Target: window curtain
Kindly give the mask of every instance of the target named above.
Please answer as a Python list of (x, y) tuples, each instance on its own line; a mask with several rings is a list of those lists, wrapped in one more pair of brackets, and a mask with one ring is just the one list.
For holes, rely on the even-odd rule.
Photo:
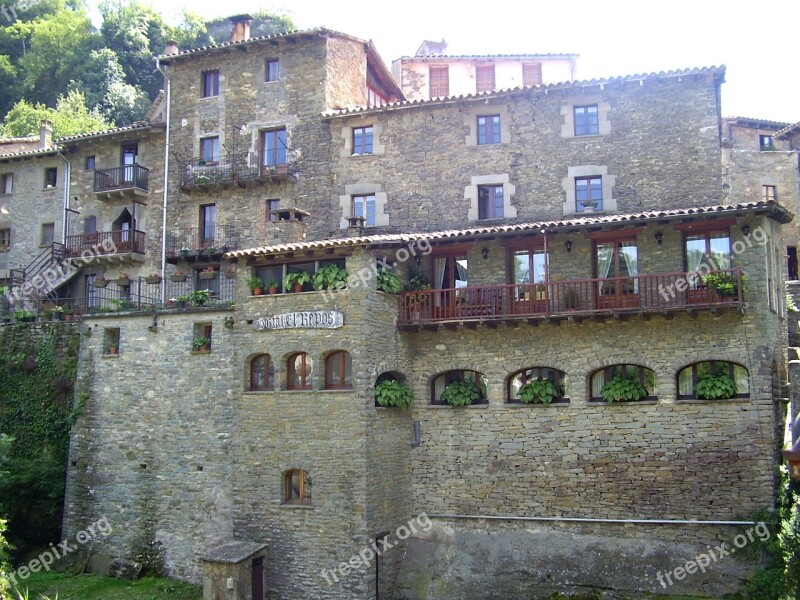
[(703, 250), (698, 249), (698, 240), (687, 239), (686, 244), (686, 258), (689, 284), (691, 289), (696, 289), (701, 285), (701, 280), (699, 276), (696, 272), (700, 267), (705, 257), (704, 248), (704, 240), (701, 240), (703, 246)]
[(457, 278), (456, 276), (455, 287), (465, 287), (468, 285), (467, 272), (467, 259), (455, 259), (456, 272)]
[(622, 242), (621, 244), (620, 251), (626, 267), (628, 276), (633, 277), (633, 292), (639, 294), (638, 265), (638, 254), (635, 242)]
[(438, 377), (434, 381), (434, 398), (439, 401), (442, 393), (446, 386), (446, 377), (443, 375)]
[(605, 383), (604, 371), (600, 370), (593, 375), (591, 379), (591, 397), (601, 397), (601, 391)]
[[(434, 261), (434, 287), (437, 289), (445, 289), (446, 286), (445, 281), (447, 262), (448, 258), (444, 257), (445, 258), (436, 258)], [(443, 303), (444, 297), (444, 293), (437, 293), (435, 296), (435, 303), (436, 307), (441, 307)]]
[[(598, 244), (596, 253), (597, 257), (598, 278), (603, 279), (607, 278), (613, 262), (614, 254), (614, 249), (613, 244)], [(600, 294), (603, 294), (603, 290), (604, 282), (600, 281), (598, 285), (598, 290)]]
[(733, 372), (734, 378), (736, 385), (736, 390), (737, 394), (749, 394), (749, 376), (746, 369), (737, 365), (733, 365)]

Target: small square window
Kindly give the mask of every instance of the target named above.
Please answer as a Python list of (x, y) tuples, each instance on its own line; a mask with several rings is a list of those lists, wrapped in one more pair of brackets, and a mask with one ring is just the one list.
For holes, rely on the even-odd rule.
[(201, 159), (204, 164), (215, 164), (219, 162), (219, 137), (218, 136), (201, 139)]
[(219, 71), (212, 71), (204, 72), (202, 76), (203, 93), (201, 97), (213, 97), (219, 95)]
[(578, 106), (574, 107), (575, 136), (594, 135), (599, 135), (599, 129), (598, 106), (596, 105)]
[(103, 353), (106, 355), (117, 355), (119, 350), (120, 340), (120, 328), (104, 328), (103, 349)]
[(372, 195), (357, 195), (353, 196), (353, 200), (352, 215), (355, 217), (361, 217), (365, 219), (364, 226), (372, 227), (376, 226), (376, 197), (373, 193)]
[(0, 229), (0, 252), (7, 252), (10, 250), (11, 242), (11, 229)]
[(523, 86), (527, 86), (538, 85), (542, 83), (542, 63), (525, 63), (522, 65), (523, 81)]
[(192, 350), (199, 352), (210, 352), (212, 341), (212, 324), (208, 323), (195, 323), (193, 329), (193, 341)]
[(352, 147), (354, 155), (371, 154), (373, 153), (373, 126), (369, 126), (353, 128), (353, 134)]
[(280, 61), (277, 59), (268, 59), (266, 62), (266, 82), (272, 82), (280, 80)]
[(602, 210), (603, 197), (602, 190), (602, 177), (580, 177), (575, 179), (575, 188), (576, 212), (582, 212), (589, 208), (596, 210)]
[(94, 155), (91, 155), (86, 157), (85, 166), (85, 170), (90, 171), (94, 170), (95, 168), (96, 159)]
[(310, 504), (312, 499), (312, 484), (308, 472), (302, 469), (293, 469), (286, 472), (284, 476), (284, 503), (295, 504)]
[(277, 211), (280, 207), (280, 199), (269, 199), (266, 201), (267, 221), (277, 221), (279, 216), (272, 211)]
[(492, 115), (490, 116), (479, 116), (477, 119), (477, 145), (499, 144), (501, 140), (500, 137), (500, 115)]
[(443, 66), (433, 66), (429, 67), (429, 96), (432, 98), (441, 97), (445, 97), (449, 95), (449, 67), (445, 65)]
[(777, 191), (775, 185), (762, 185), (763, 193), (763, 201), (777, 201)]
[(0, 175), (0, 194), (11, 194), (13, 191), (13, 173), (7, 173)]
[(480, 93), (495, 90), (495, 69), (494, 65), (482, 65), (480, 66), (476, 66), (476, 91)]
[(52, 188), (56, 187), (57, 183), (58, 175), (58, 167), (45, 168), (44, 179), (44, 188)]
[(761, 151), (768, 151), (775, 150), (773, 136), (769, 135), (759, 135), (759, 146)]
[(42, 224), (41, 229), (41, 246), (48, 246), (52, 245), (54, 241), (55, 225), (52, 223), (48, 223), (46, 224)]
[(478, 220), (499, 219), (504, 217), (504, 190), (503, 185), (482, 185), (478, 187)]

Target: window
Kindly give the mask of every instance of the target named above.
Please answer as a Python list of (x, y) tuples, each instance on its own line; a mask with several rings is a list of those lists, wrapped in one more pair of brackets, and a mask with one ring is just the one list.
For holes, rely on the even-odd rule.
[(58, 175), (58, 167), (45, 168), (44, 181), (44, 188), (52, 188), (56, 187), (57, 183)]
[(268, 168), (273, 167), (282, 166), (287, 164), (287, 140), (285, 127), (280, 129), (270, 130), (262, 132), (261, 159), (261, 165)]
[(216, 208), (215, 204), (208, 204), (199, 206), (199, 226), (202, 248), (215, 245), (216, 225)]
[(371, 126), (359, 127), (353, 128), (352, 154), (356, 155), (369, 154), (373, 154), (373, 127)]
[(94, 308), (98, 306), (98, 291), (94, 284), (97, 278), (97, 274), (87, 274), (84, 281), (84, 291), (86, 299), (86, 304), (87, 308)]
[(489, 116), (479, 116), (477, 119), (477, 145), (495, 144), (499, 144), (501, 140), (500, 125), (500, 115), (493, 115)]
[(11, 242), (11, 229), (0, 229), (0, 252), (7, 252), (10, 250)]
[(48, 223), (46, 224), (42, 224), (41, 229), (41, 246), (49, 246), (54, 243), (55, 225), (52, 223)]
[(511, 375), (508, 380), (507, 399), (507, 403), (522, 403), (518, 392), (522, 386), (537, 379), (546, 379), (552, 381), (556, 387), (559, 395), (552, 401), (556, 403), (565, 403), (569, 401), (567, 397), (567, 375), (562, 371), (555, 369), (543, 367), (532, 367), (517, 372)]
[(735, 386), (735, 393), (734, 398), (746, 398), (750, 396), (749, 385), (749, 374), (746, 368), (735, 363), (724, 361), (705, 361), (690, 365), (679, 371), (677, 379), (678, 393), (678, 399), (698, 399), (696, 392), (697, 383), (705, 377), (713, 376), (715, 377), (726, 376), (732, 380)]
[(288, 383), (287, 388), (291, 390), (311, 390), (311, 376), (313, 372), (313, 360), (305, 353), (301, 353), (292, 354), (287, 361), (288, 373)]
[(13, 173), (7, 173), (0, 175), (0, 194), (11, 194), (13, 191)]
[(311, 490), (311, 480), (307, 472), (302, 469), (293, 469), (286, 472), (284, 476), (284, 502), (291, 504), (310, 504), (312, 499)]
[(266, 78), (266, 82), (272, 82), (280, 80), (280, 61), (277, 59), (268, 59), (266, 62), (266, 67), (265, 72)]
[(483, 92), (490, 91), (495, 89), (495, 69), (494, 65), (482, 65), (476, 66), (476, 92)]
[(482, 185), (478, 187), (478, 220), (493, 219), (499, 219), (504, 217), (504, 206), (503, 185)]
[(264, 391), (273, 389), (273, 377), (271, 361), (269, 354), (261, 354), (252, 358), (250, 362), (250, 391)]
[(211, 348), (213, 327), (211, 323), (195, 323), (193, 327), (193, 334), (192, 351), (209, 352)]
[(352, 389), (352, 362), (350, 354), (345, 351), (337, 351), (328, 355), (325, 361), (325, 389)]
[(626, 364), (619, 364), (599, 369), (593, 373), (590, 380), (590, 402), (606, 402), (601, 393), (605, 384), (616, 376), (633, 379), (639, 383), (645, 388), (647, 395), (639, 399), (642, 400), (656, 400), (656, 379), (654, 371), (642, 366)]
[(204, 72), (202, 76), (202, 82), (203, 88), (202, 97), (213, 97), (219, 95), (219, 71), (212, 71)]
[(775, 150), (773, 138), (771, 135), (759, 135), (759, 147), (761, 151)]
[(523, 86), (527, 86), (538, 85), (542, 83), (542, 67), (541, 63), (523, 63), (522, 70)]
[(90, 155), (92, 156), (87, 156), (85, 162), (85, 170), (90, 171), (95, 170), (96, 158), (94, 155)]
[(278, 215), (272, 211), (277, 211), (280, 207), (280, 199), (269, 199), (266, 201), (267, 221), (273, 221), (273, 222), (278, 220)]
[(219, 162), (219, 137), (218, 136), (201, 139), (200, 157), (203, 164), (215, 164)]
[(97, 217), (95, 216), (88, 216), (84, 218), (83, 228), (84, 234), (95, 234), (97, 231), (97, 225), (96, 227)]
[(433, 381), (431, 390), (432, 394), (431, 403), (434, 405), (444, 405), (447, 403), (441, 399), (441, 394), (448, 385), (456, 381), (466, 381), (474, 383), (477, 387), (479, 392), (479, 398), (472, 404), (488, 404), (487, 386), (488, 382), (486, 376), (478, 372), (469, 370), (452, 370), (437, 376)]
[(619, 237), (605, 241), (596, 241), (594, 245), (595, 273), (600, 280), (597, 285), (598, 293), (597, 303), (599, 308), (606, 308), (610, 309), (635, 307), (639, 305), (638, 252), (637, 243), (635, 237), (626, 239)]
[(431, 98), (444, 97), (449, 96), (449, 67), (445, 65), (446, 66), (433, 66), (429, 67), (429, 94)]
[(353, 196), (353, 202), (352, 215), (355, 217), (361, 217), (365, 219), (365, 226), (374, 227), (376, 224), (376, 198), (374, 194), (370, 195), (357, 195)]
[(763, 195), (762, 199), (765, 201), (777, 201), (776, 185), (762, 185)]
[(547, 257), (543, 248), (533, 249), (516, 250), (513, 255), (513, 264), (512, 283), (516, 284), (513, 295), (514, 300), (513, 307), (514, 312), (518, 314), (547, 311), (548, 294), (545, 285), (548, 262)]
[(575, 178), (575, 188), (576, 212), (583, 212), (588, 208), (592, 210), (603, 210), (603, 200), (602, 177), (590, 176), (592, 177), (579, 177)]
[[(684, 257), (686, 272), (693, 273), (699, 270), (702, 264), (706, 264), (705, 270), (715, 271), (720, 270), (726, 270), (731, 268), (731, 244), (729, 230), (712, 231), (692, 233), (687, 231), (684, 240)], [(702, 285), (701, 277), (690, 277), (690, 289), (696, 289)]]
[(119, 350), (120, 342), (120, 328), (104, 328), (103, 349), (103, 353), (106, 355), (117, 355)]
[(599, 118), (597, 105), (589, 105), (585, 106), (577, 106), (573, 107), (574, 115), (575, 136), (595, 135), (599, 135)]

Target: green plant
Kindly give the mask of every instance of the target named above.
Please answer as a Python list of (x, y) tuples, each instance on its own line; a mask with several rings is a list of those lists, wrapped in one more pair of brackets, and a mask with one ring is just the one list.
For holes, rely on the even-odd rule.
[(208, 338), (200, 336), (199, 336), (194, 339), (194, 342), (195, 348), (199, 349), (200, 348), (204, 346), (209, 346), (211, 342), (212, 341)]
[(346, 287), (348, 272), (343, 268), (335, 264), (329, 264), (316, 271), (312, 277), (312, 284), (315, 290), (319, 290), (342, 289)]
[(607, 402), (632, 401), (639, 400), (647, 395), (647, 390), (637, 379), (619, 374), (615, 374), (612, 378), (607, 381), (602, 388), (600, 394)]
[(480, 398), (480, 391), (477, 385), (472, 380), (458, 380), (447, 385), (441, 394), (441, 400), (452, 406), (457, 407), (470, 405)]
[(792, 296), (786, 292), (785, 297), (785, 301), (788, 311), (793, 312), (800, 312), (800, 308), (797, 307)]
[(379, 270), (377, 277), (377, 289), (392, 294), (396, 294), (401, 291), (402, 287), (401, 281), (395, 271), (383, 268)]
[(734, 380), (728, 375), (724, 373), (715, 374), (713, 373), (708, 373), (698, 378), (695, 390), (695, 394), (698, 398), (710, 400), (725, 399), (733, 398), (736, 394), (736, 385)]
[(251, 292), (257, 289), (263, 289), (263, 282), (261, 278), (257, 276), (251, 276), (246, 279), (246, 285), (250, 288)]
[(284, 286), (286, 289), (290, 289), (296, 284), (305, 285), (311, 281), (311, 275), (304, 271), (299, 272), (289, 273), (284, 277)]
[[(710, 291), (719, 293), (723, 297), (737, 297), (739, 294), (739, 285), (738, 278), (733, 274), (725, 272), (716, 272), (704, 276), (703, 281)], [(741, 277), (742, 289), (742, 294), (746, 293), (746, 279), (743, 274)]]
[(385, 380), (375, 385), (375, 395), (377, 404), (386, 407), (397, 407), (404, 410), (408, 408), (413, 402), (413, 393), (407, 384), (394, 380)]
[(267, 284), (267, 289), (275, 289), (279, 288), (280, 284), (281, 283), (277, 280), (273, 279), (274, 280), (270, 280)]
[(195, 290), (191, 292), (188, 296), (187, 300), (192, 302), (195, 307), (201, 307), (205, 305), (209, 299), (211, 295), (211, 291), (206, 289), (207, 290)]
[(523, 403), (527, 403), (540, 402), (544, 404), (550, 404), (553, 400), (561, 395), (560, 391), (554, 382), (549, 379), (538, 378), (521, 386), (519, 393), (520, 398)]
[(427, 290), (431, 288), (430, 284), (430, 280), (425, 272), (420, 267), (416, 267), (409, 270), (409, 278), (403, 290), (412, 291)]

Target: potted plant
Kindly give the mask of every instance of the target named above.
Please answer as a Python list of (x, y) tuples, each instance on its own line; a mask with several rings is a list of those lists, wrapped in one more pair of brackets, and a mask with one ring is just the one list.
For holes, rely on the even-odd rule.
[(115, 281), (118, 286), (123, 287), (127, 287), (131, 285), (130, 275), (123, 273)]
[(45, 320), (50, 321), (53, 319), (53, 310), (50, 308), (45, 308), (43, 311), (43, 315)]
[(217, 278), (217, 273), (214, 267), (210, 266), (203, 269), (199, 274), (200, 279), (207, 280), (211, 280)]
[(63, 311), (63, 307), (59, 306), (55, 306), (53, 309), (53, 320), (56, 321), (61, 321), (62, 319)]
[(638, 379), (623, 376), (617, 373), (605, 383), (600, 392), (601, 395), (608, 403), (626, 401), (637, 401), (646, 396), (647, 396), (647, 390)]
[(733, 398), (736, 394), (736, 386), (735, 382), (728, 374), (722, 373), (716, 374), (712, 373), (708, 373), (699, 377), (695, 388), (695, 394), (697, 398), (711, 400), (721, 400)]
[(106, 288), (108, 284), (108, 282), (102, 274), (96, 276), (92, 284), (94, 288)]
[(589, 213), (593, 212), (598, 206), (598, 201), (589, 199), (586, 199), (581, 202), (582, 207), (584, 208), (584, 212)]
[(170, 277), (171, 282), (181, 283), (187, 281), (187, 276), (185, 272), (178, 270), (173, 273)]
[(385, 407), (396, 407), (406, 411), (413, 402), (413, 393), (407, 384), (394, 380), (384, 380), (375, 385), (375, 392), (376, 404)]
[(392, 294), (397, 294), (402, 288), (402, 284), (400, 279), (396, 273), (392, 270), (383, 268), (379, 270), (377, 277), (377, 288), (381, 291)]
[(547, 405), (551, 403), (556, 398), (561, 396), (559, 389), (551, 379), (538, 378), (522, 385), (519, 391), (520, 400), (524, 403), (534, 403), (538, 402)]
[(311, 278), (314, 290), (322, 290), (341, 289), (345, 288), (348, 276), (348, 272), (343, 268), (335, 264), (329, 264), (316, 271)]
[(277, 294), (280, 283), (278, 280), (274, 280), (269, 281), (267, 285), (268, 293), (272, 295), (273, 295)]
[[(739, 283), (737, 278), (734, 274), (726, 272), (717, 272), (708, 274), (703, 278), (703, 282), (707, 287), (710, 292), (719, 294), (722, 297), (736, 298), (739, 294)], [(742, 274), (742, 294), (746, 292), (745, 283), (745, 276)]]
[(189, 294), (187, 299), (192, 302), (195, 307), (202, 307), (207, 303), (211, 296), (211, 291), (206, 289), (207, 290), (194, 290)]
[(447, 385), (441, 394), (441, 399), (451, 406), (458, 407), (472, 405), (480, 396), (480, 391), (474, 381), (468, 380), (457, 380)]
[(302, 292), (303, 286), (311, 281), (311, 275), (304, 271), (299, 272), (289, 273), (284, 277), (284, 285), (285, 289), (293, 289), (294, 293)]
[[(431, 289), (429, 278), (421, 268), (417, 267), (409, 270), (409, 278), (403, 289), (410, 292), (423, 291)], [(419, 321), (421, 316), (421, 306), (428, 294), (409, 294), (405, 296), (406, 310), (412, 321)]]
[(145, 280), (147, 284), (154, 285), (160, 284), (162, 280), (161, 276), (157, 273), (151, 273), (145, 277)]
[(261, 278), (257, 276), (251, 276), (247, 278), (246, 283), (250, 289), (253, 296), (257, 296), (262, 294), (263, 290), (263, 282)]
[(196, 351), (203, 352), (209, 352), (211, 340), (204, 337), (200, 336), (195, 338), (194, 343)]
[(108, 353), (111, 355), (117, 355), (118, 353), (118, 346), (116, 345), (110, 345), (108, 348)]
[(65, 306), (63, 309), (64, 319), (68, 322), (72, 322), (74, 317), (74, 310), (73, 308), (69, 306)]
[(180, 295), (175, 301), (178, 308), (185, 308), (189, 301), (189, 296), (185, 295)]
[(219, 253), (219, 249), (216, 246), (212, 245), (207, 248), (207, 250), (210, 255), (217, 254)]

